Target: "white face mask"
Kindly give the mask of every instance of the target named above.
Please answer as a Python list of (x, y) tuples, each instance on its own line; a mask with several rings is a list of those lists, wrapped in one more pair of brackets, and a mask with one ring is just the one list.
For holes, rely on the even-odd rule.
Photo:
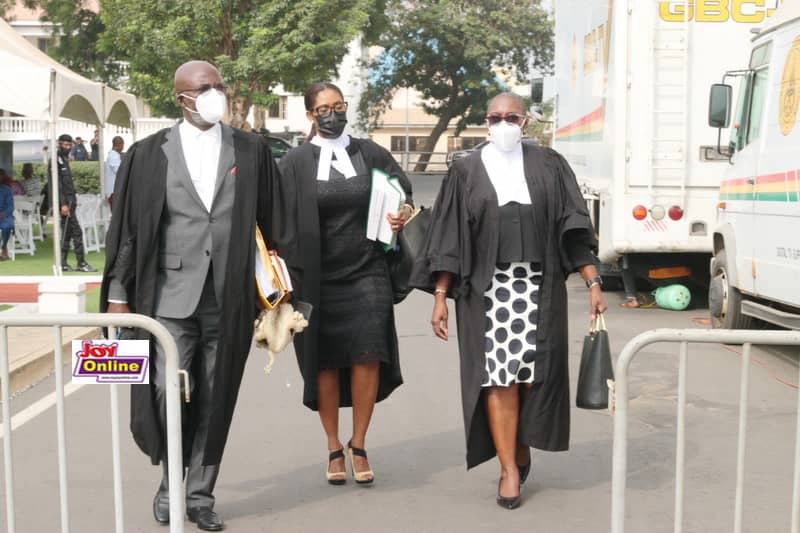
[(489, 126), (489, 133), (490, 141), (500, 150), (505, 152), (513, 150), (520, 142), (522, 137), (522, 130), (520, 126), (509, 123), (505, 121), (502, 121), (497, 124)]
[(183, 93), (184, 97), (195, 100), (197, 111), (186, 108), (196, 121), (202, 124), (209, 125), (215, 124), (223, 118), (227, 102), (225, 94), (218, 90), (212, 88), (195, 98)]

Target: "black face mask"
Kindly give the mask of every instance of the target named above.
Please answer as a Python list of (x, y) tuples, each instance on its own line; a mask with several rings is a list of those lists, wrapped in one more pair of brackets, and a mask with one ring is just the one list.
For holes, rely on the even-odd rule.
[(328, 138), (338, 138), (343, 132), (344, 128), (347, 123), (346, 112), (332, 112), (327, 115), (321, 116), (317, 116), (317, 130)]

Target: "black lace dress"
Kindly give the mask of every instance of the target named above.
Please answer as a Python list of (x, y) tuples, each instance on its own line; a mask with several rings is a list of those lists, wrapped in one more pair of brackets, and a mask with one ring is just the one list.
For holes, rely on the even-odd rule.
[(319, 313), (319, 369), (347, 368), (354, 365), (373, 362), (389, 363), (392, 311), (392, 295), (384, 251), (380, 245), (366, 238), (366, 223), (369, 203), (371, 179), (369, 170), (361, 153), (357, 152), (350, 157), (357, 175), (347, 179), (333, 167), (328, 181), (317, 181), (317, 196), (320, 226), (321, 266), (320, 304), (315, 312)]

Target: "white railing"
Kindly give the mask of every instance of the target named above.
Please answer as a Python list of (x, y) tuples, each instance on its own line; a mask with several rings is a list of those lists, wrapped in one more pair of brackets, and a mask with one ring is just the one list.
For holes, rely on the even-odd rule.
[[(4, 454), (7, 533), (16, 533), (12, 434), (13, 424), (10, 406), (8, 327), (53, 327), (54, 344), (57, 420), (57, 440), (59, 471), (61, 533), (70, 533), (67, 475), (67, 459), (64, 402), (65, 398), (63, 373), (62, 326), (133, 327), (149, 331), (163, 347), (166, 359), (166, 390), (167, 446), (169, 477), (170, 533), (184, 533), (184, 500), (183, 493), (180, 388), (177, 347), (173, 338), (166, 328), (153, 319), (140, 314), (77, 314), (69, 315), (52, 314), (0, 316), (0, 383), (2, 387), (2, 431)], [(112, 453), (115, 505), (115, 533), (124, 533), (123, 501), (120, 452), (119, 399), (119, 385), (109, 385), (111, 398), (111, 417)], [(109, 337), (116, 337), (112, 328)], [(98, 530), (109, 530), (98, 526)]]
[[(0, 138), (6, 137), (4, 140), (28, 141), (39, 140), (45, 142), (48, 134), (48, 121), (33, 119), (22, 117), (0, 117)], [(133, 129), (107, 124), (104, 130), (106, 145), (110, 147), (112, 137), (117, 136), (122, 136), (128, 146), (136, 140), (143, 138), (161, 129), (174, 125), (177, 120), (165, 118), (140, 118), (135, 121), (135, 138)], [(96, 125), (61, 118), (56, 124), (56, 134), (68, 133), (74, 137), (81, 137), (85, 142), (87, 149), (97, 127)]]
[[(680, 342), (678, 393), (674, 532), (680, 533), (683, 529), (684, 474), (685, 466), (685, 420), (688, 343), (718, 343), (743, 345), (740, 389), (736, 495), (734, 513), (734, 533), (741, 533), (744, 489), (744, 471), (748, 409), (750, 353), (752, 345), (800, 345), (800, 331), (773, 331), (747, 330), (657, 329), (640, 334), (627, 343), (617, 360), (615, 389), (616, 397), (614, 424), (611, 533), (624, 533), (627, 461), (627, 432), (629, 367), (635, 355), (646, 346), (658, 342)], [(795, 442), (795, 452), (792, 505), (791, 533), (800, 533), (800, 456), (800, 393), (799, 389)]]
[(22, 117), (0, 117), (0, 134), (23, 135), (36, 135), (36, 139), (41, 138), (46, 134), (48, 125), (47, 121)]

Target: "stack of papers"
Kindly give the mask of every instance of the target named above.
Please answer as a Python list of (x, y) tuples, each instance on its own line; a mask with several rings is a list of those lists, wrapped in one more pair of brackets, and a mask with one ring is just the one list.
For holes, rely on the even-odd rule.
[(286, 299), (293, 289), (287, 266), (283, 259), (279, 257), (276, 251), (268, 249), (259, 228), (255, 227), (256, 238), (255, 271), (257, 295), (263, 307), (271, 309)]
[(396, 235), (392, 230), (386, 215), (398, 212), (405, 202), (406, 197), (398, 179), (378, 169), (372, 169), (371, 192), (366, 231), (366, 238), (382, 243), (385, 250), (390, 250), (396, 245)]

